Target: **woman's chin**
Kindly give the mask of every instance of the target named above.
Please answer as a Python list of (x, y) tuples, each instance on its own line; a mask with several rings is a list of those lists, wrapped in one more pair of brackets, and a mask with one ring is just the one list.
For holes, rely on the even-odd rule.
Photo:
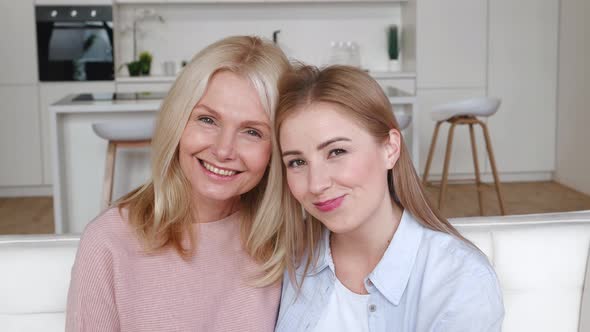
[(196, 201), (198, 205), (200, 203), (205, 205), (210, 204), (222, 205), (227, 204), (233, 204), (239, 200), (240, 194), (235, 192), (219, 191), (202, 190), (198, 191), (197, 190)]

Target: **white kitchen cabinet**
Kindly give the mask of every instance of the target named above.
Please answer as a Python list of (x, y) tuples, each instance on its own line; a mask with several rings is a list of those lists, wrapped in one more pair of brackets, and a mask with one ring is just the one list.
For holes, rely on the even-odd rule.
[(0, 84), (35, 84), (38, 80), (35, 18), (33, 0), (0, 0), (0, 22), (2, 22), (2, 27), (0, 30), (0, 40), (3, 44), (0, 48)]
[(407, 2), (410, 0), (114, 0), (115, 3), (120, 4), (138, 4), (157, 3), (188, 4), (192, 3), (196, 4), (205, 3), (205, 4), (212, 3), (313, 3), (348, 2), (352, 3), (367, 2), (393, 2)]
[[(50, 146), (50, 120), (51, 118), (48, 110), (49, 106), (69, 94), (78, 93), (87, 93), (91, 92), (98, 93), (115, 91), (115, 86), (114, 82), (56, 82), (54, 83), (41, 83), (39, 89), (41, 129), (41, 145), (43, 154), (43, 184), (47, 185), (52, 184), (52, 156)], [(90, 127), (87, 130), (92, 131)]]
[(113, 1), (117, 4), (159, 4), (168, 2), (168, 0), (115, 0)]
[(0, 85), (0, 128), (0, 186), (38, 186), (42, 184), (42, 167), (40, 137), (40, 126), (38, 108), (38, 88), (36, 84), (30, 85)]
[[(485, 90), (481, 89), (418, 89), (418, 106), (420, 110), (417, 118), (412, 121), (418, 121), (418, 127), (420, 131), (418, 140), (420, 145), (419, 151), (421, 169), (417, 170), (421, 177), (423, 174), (434, 129), (436, 122), (431, 119), (430, 112), (435, 106), (464, 99), (485, 95)], [(474, 170), (469, 131), (469, 127), (465, 125), (459, 125), (455, 127), (451, 158), (449, 171), (450, 175), (450, 179), (469, 179), (473, 178)], [(440, 179), (442, 174), (447, 141), (448, 130), (450, 126), (447, 122), (440, 127), (434, 156), (429, 173), (429, 179)], [(478, 161), (480, 168), (483, 172), (484, 158), (486, 158), (484, 138), (480, 128), (475, 127), (476, 144), (478, 155)], [(497, 164), (502, 165), (504, 161), (496, 159)], [(493, 138), (497, 134), (492, 131), (490, 134)]]
[(502, 104), (498, 113), (488, 120), (500, 172), (549, 172), (555, 170), (556, 111), (559, 0), (490, 0), (489, 66), (488, 95), (502, 97)]
[(417, 64), (418, 88), (484, 88), (486, 83), (487, 35), (487, 0), (418, 0), (417, 5)]
[[(109, 5), (113, 4), (114, 0), (35, 0), (35, 5), (69, 5), (73, 6), (92, 5)], [(159, 1), (162, 2), (164, 1)]]
[[(275, 3), (283, 3), (287, 2), (294, 3), (304, 3), (321, 2), (325, 3), (336, 2), (348, 2), (352, 3), (357, 2), (374, 2), (372, 3), (385, 2), (393, 3), (398, 2), (407, 2), (410, 0), (264, 0), (264, 2)], [(219, 2), (232, 2), (232, 0), (222, 0)], [(171, 1), (178, 1), (176, 0), (168, 0)], [(198, 1), (203, 1), (201, 0), (195, 0)], [(248, 1), (246, 0), (240, 0), (243, 1)], [(190, 1), (192, 0), (188, 0), (186, 1)]]

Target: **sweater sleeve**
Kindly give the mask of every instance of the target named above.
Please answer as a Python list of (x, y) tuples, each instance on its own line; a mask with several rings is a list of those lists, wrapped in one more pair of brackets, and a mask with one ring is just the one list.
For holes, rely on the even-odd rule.
[(101, 230), (100, 225), (90, 224), (81, 238), (75, 261), (72, 270), (67, 302), (66, 327), (66, 332), (81, 331), (119, 331), (120, 329), (115, 297), (113, 255), (109, 245), (108, 238)]

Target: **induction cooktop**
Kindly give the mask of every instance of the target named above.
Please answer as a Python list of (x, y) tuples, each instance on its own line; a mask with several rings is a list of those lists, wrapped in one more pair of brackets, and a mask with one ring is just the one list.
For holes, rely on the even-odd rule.
[(141, 92), (137, 93), (84, 93), (76, 95), (71, 101), (104, 101), (127, 100), (161, 100), (166, 96), (166, 92)]

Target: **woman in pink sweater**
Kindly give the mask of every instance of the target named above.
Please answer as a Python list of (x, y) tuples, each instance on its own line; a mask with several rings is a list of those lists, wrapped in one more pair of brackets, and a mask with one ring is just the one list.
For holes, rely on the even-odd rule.
[(152, 177), (147, 183), (128, 194), (88, 225), (82, 236), (72, 274), (67, 307), (67, 331), (273, 331), (280, 295), (280, 281), (284, 268), (283, 251), (275, 246), (278, 231), (281, 163), (272, 129), (279, 76), (289, 68), (288, 60), (279, 48), (256, 37), (229, 37), (209, 46), (196, 55), (179, 76), (161, 106), (152, 143)]

